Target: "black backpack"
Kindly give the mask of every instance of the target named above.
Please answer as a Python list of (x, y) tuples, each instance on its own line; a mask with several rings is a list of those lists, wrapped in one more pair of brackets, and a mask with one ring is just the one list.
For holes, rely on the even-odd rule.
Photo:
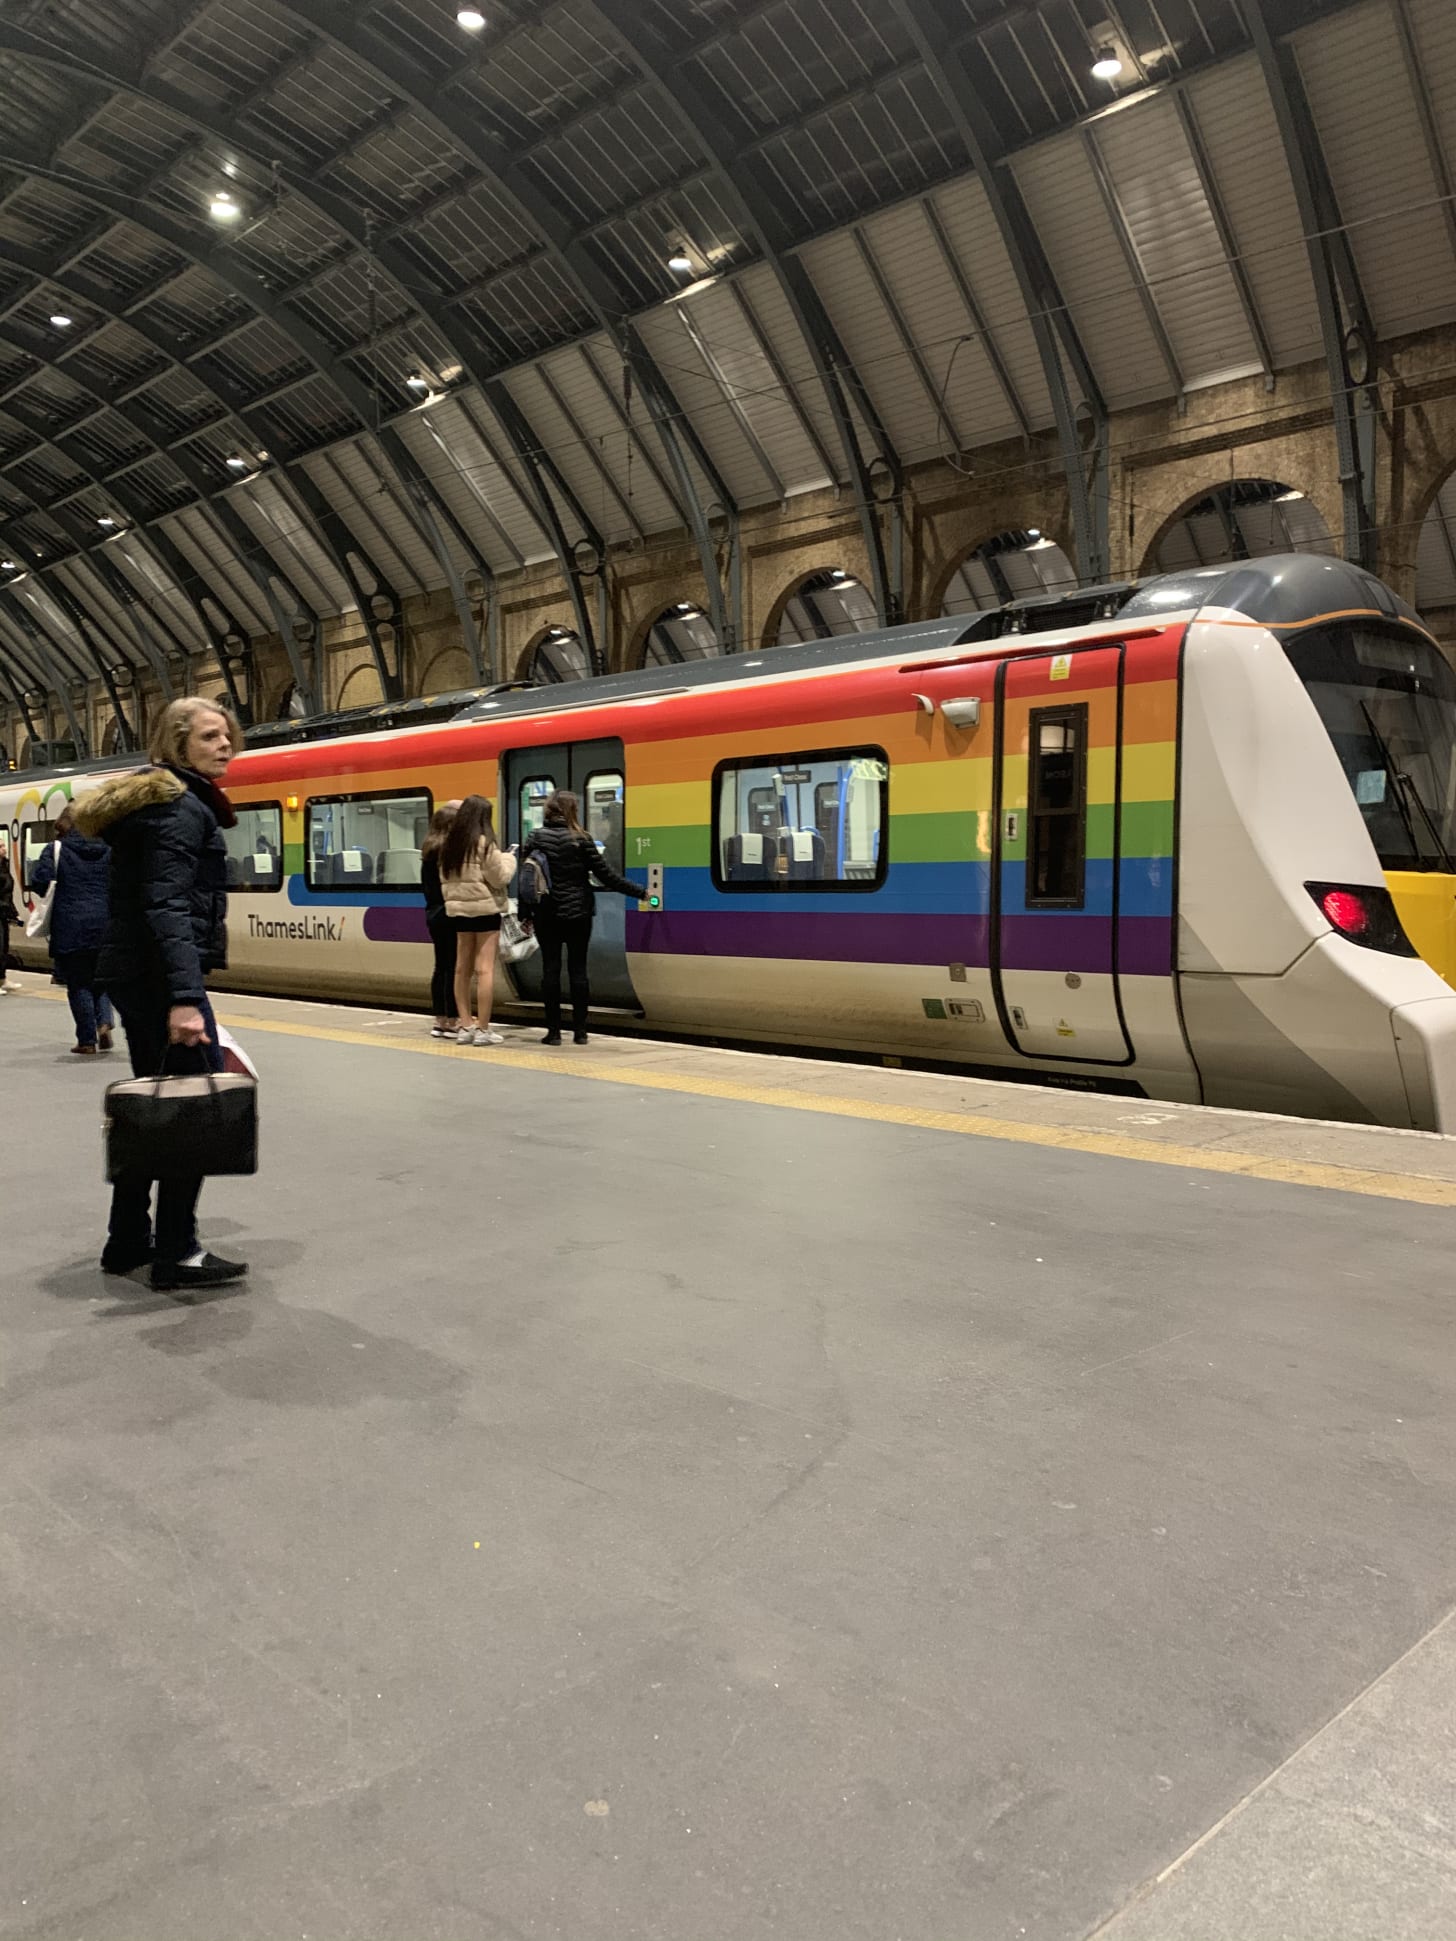
[(529, 921), (552, 896), (552, 884), (549, 864), (545, 855), (539, 850), (529, 850), (520, 865), (517, 884), (517, 900), (518, 914)]

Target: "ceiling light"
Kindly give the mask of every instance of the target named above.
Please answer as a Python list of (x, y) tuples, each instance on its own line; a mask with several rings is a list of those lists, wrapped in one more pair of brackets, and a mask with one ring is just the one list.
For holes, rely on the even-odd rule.
[(238, 220), (242, 211), (230, 191), (221, 190), (214, 193), (210, 206), (210, 212), (214, 220), (225, 223)]
[(683, 246), (678, 246), (668, 260), (667, 265), (672, 271), (682, 274), (690, 274), (694, 267), (693, 261)]
[(0, 562), (0, 570), (9, 571), (13, 572), (17, 570), (16, 563), (10, 560), (4, 560)]
[(429, 397), (431, 390), (430, 382), (419, 373), (412, 373), (405, 379), (405, 388), (420, 397)]
[(687, 614), (693, 613), (696, 609), (694, 603), (685, 601), (677, 603), (677, 611)]
[(457, 21), (461, 28), (470, 33), (477, 33), (483, 30), (486, 25), (486, 18), (479, 10), (472, 8), (461, 8), (457, 14)]
[(237, 179), (239, 172), (237, 165), (232, 162), (222, 164), (223, 172), (229, 179)]
[(1305, 493), (1298, 489), (1287, 489), (1275, 495), (1275, 503), (1286, 503), (1305, 499)]
[(1092, 75), (1098, 79), (1108, 81), (1114, 80), (1122, 71), (1123, 63), (1115, 51), (1109, 45), (1099, 49), (1091, 69)]
[(844, 582), (848, 580), (850, 576), (845, 569), (833, 569), (830, 575), (831, 579), (836, 582)]
[(1027, 537), (1034, 542), (1042, 537), (1040, 529), (1030, 527), (1027, 531)]
[(63, 313), (56, 313), (50, 317), (49, 322), (55, 329), (68, 329), (72, 327), (74, 321), (72, 317)]
[(244, 473), (251, 469), (247, 460), (234, 454), (226, 459), (226, 464), (229, 469), (239, 473)]
[(105, 530), (117, 530), (117, 522), (112, 518), (108, 516), (103, 516), (98, 518), (97, 522), (98, 526)]

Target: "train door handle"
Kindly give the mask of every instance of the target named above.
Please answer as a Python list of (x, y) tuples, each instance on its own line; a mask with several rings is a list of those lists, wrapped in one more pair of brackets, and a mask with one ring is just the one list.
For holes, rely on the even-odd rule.
[(1003, 828), (1005, 841), (1015, 843), (1019, 836), (1020, 814), (1016, 811), (1007, 811), (1004, 816)]

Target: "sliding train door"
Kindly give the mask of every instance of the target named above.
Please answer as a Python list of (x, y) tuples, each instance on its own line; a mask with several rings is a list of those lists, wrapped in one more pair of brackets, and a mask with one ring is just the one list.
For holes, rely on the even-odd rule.
[(1114, 646), (1007, 660), (999, 667), (997, 683), (991, 949), (993, 991), (1005, 1034), (1013, 1046), (1028, 1057), (1124, 1065), (1133, 1059), (1119, 990), (1118, 919), (1122, 775), (1121, 730), (1124, 649)]
[[(531, 833), (541, 824), (546, 799), (555, 789), (570, 789), (580, 799), (583, 824), (614, 869), (624, 868), (625, 766), (623, 744), (618, 738), (604, 738), (509, 751), (500, 760), (504, 841), (519, 844), (522, 854)], [(615, 893), (599, 892), (589, 960), (593, 1004), (618, 1009), (640, 1009), (628, 971), (625, 938), (625, 899)], [(541, 963), (537, 954), (512, 969), (520, 996), (529, 1001), (541, 1000)]]

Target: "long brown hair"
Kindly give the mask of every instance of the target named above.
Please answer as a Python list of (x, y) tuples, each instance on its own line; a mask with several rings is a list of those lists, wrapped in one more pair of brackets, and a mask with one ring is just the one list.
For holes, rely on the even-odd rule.
[(442, 876), (458, 877), (464, 874), (467, 863), (473, 858), (481, 839), (485, 841), (488, 851), (498, 846), (494, 828), (492, 806), (488, 799), (473, 793), (462, 801), (444, 837), (440, 851), (440, 865)]
[(439, 804), (434, 810), (421, 851), (422, 859), (438, 856), (443, 846), (444, 840), (458, 813), (459, 804), (453, 801)]
[(567, 790), (556, 790), (548, 797), (544, 805), (543, 820), (546, 825), (563, 826), (575, 837), (586, 838), (587, 832), (580, 820), (579, 800), (575, 793)]

